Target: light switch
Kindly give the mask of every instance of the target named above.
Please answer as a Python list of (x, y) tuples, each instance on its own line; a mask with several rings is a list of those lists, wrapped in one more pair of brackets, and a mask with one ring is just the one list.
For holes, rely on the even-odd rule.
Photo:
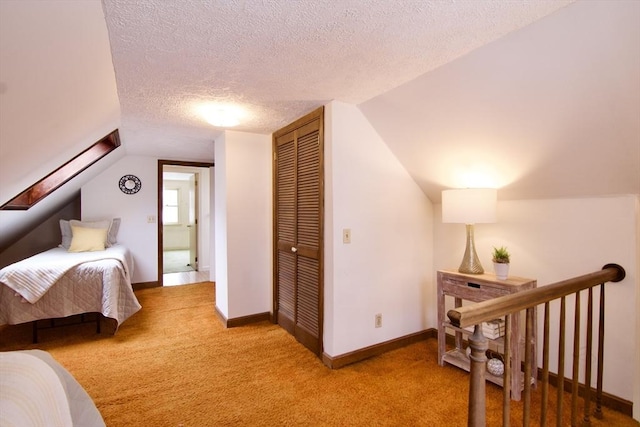
[(156, 218), (155, 215), (148, 215), (147, 218), (147, 222), (150, 223), (154, 223), (156, 222)]
[(350, 244), (351, 242), (351, 230), (349, 229), (343, 229), (343, 244)]

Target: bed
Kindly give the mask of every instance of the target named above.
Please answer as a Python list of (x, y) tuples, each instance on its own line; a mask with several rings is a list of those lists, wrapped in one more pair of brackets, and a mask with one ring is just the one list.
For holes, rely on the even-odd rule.
[[(111, 239), (105, 231), (110, 229), (110, 225), (105, 229), (97, 226), (112, 223), (107, 221), (97, 223), (91, 222), (70, 221), (67, 225), (61, 221), (61, 230), (70, 225), (72, 237), (68, 240), (64, 230), (61, 246), (38, 254), (8, 266), (0, 270), (0, 325), (33, 322), (44, 319), (53, 319), (88, 313), (99, 313), (106, 318), (113, 319), (115, 323), (112, 328), (114, 334), (123, 322), (141, 308), (131, 286), (133, 262), (130, 252), (125, 246), (118, 244), (114, 235)], [(34, 323), (34, 342), (37, 341), (37, 324)], [(85, 234), (83, 230), (93, 230)], [(100, 325), (99, 315), (96, 322)]]
[(0, 419), (0, 426), (32, 426), (43, 425), (97, 427), (105, 426), (104, 420), (89, 395), (70, 373), (47, 352), (39, 350), (0, 352)]

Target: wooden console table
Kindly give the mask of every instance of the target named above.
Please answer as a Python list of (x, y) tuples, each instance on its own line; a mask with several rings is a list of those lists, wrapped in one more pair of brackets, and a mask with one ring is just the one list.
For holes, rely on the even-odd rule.
[[(463, 336), (473, 334), (467, 330), (453, 326), (447, 319), (445, 305), (445, 296), (453, 297), (455, 308), (461, 307), (463, 300), (478, 302), (537, 287), (537, 280), (515, 277), (510, 277), (505, 280), (498, 280), (494, 274), (467, 274), (442, 270), (437, 272), (438, 333), (438, 362), (441, 367), (448, 363), (468, 371), (470, 367), (470, 362), (463, 347)], [(511, 399), (520, 400), (522, 390), (524, 386), (524, 374), (521, 368), (524, 352), (525, 334), (520, 329), (520, 313), (516, 313), (511, 316), (512, 338), (511, 343), (511, 364), (512, 368), (511, 389)], [(534, 321), (532, 337), (531, 371), (533, 375), (532, 384), (536, 386), (537, 361), (536, 354), (536, 316), (534, 311)], [(504, 353), (504, 336), (494, 340), (489, 339), (489, 350), (502, 354)], [(455, 348), (446, 352), (446, 329), (453, 330), (455, 337)], [(486, 379), (501, 386), (503, 385), (503, 377), (486, 372)]]

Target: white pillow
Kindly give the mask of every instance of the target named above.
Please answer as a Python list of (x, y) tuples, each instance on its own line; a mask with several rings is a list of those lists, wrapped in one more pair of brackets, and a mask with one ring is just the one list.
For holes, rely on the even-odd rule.
[(68, 252), (104, 251), (107, 238), (108, 228), (87, 228), (71, 225), (73, 235)]
[(87, 228), (108, 228), (108, 233), (106, 247), (110, 247), (117, 243), (117, 236), (121, 222), (121, 218), (114, 218), (111, 220), (89, 221), (70, 220), (60, 220), (61, 237), (62, 237), (61, 243), (59, 246), (68, 250), (70, 246), (73, 235), (71, 229), (71, 225)]
[(70, 225), (68, 220), (60, 220), (61, 238), (61, 244), (58, 246), (68, 250), (70, 246), (72, 237), (72, 233)]
[(111, 224), (108, 231), (107, 243), (107, 247), (109, 247), (117, 243), (117, 236), (121, 222), (121, 218), (114, 218), (111, 220)]
[(106, 220), (86, 221), (74, 220), (70, 220), (69, 223), (71, 227), (94, 228), (103, 228), (108, 230), (111, 224), (111, 220)]

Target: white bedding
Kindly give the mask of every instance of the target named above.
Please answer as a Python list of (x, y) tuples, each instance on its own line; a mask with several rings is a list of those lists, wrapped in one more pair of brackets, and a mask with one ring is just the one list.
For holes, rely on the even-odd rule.
[(65, 426), (105, 427), (102, 417), (87, 393), (68, 371), (53, 359), (49, 353), (39, 350), (30, 350), (26, 351), (0, 352), (0, 426), (42, 426), (46, 425)]
[[(128, 250), (120, 245), (115, 245), (103, 251), (87, 253), (92, 255), (87, 257), (84, 262), (78, 262), (79, 258), (61, 248), (55, 248), (0, 270), (0, 324), (17, 324), (42, 319), (56, 318), (91, 312), (97, 312), (116, 320), (116, 328), (129, 317), (141, 308), (131, 287), (130, 274), (132, 270), (131, 256)], [(8, 277), (16, 277), (16, 266), (26, 268), (25, 273), (19, 277), (29, 277), (36, 282), (41, 281), (43, 286), (34, 283), (30, 284), (27, 290), (18, 287), (15, 280), (8, 279), (6, 284), (4, 280)], [(45, 264), (70, 254), (70, 261), (63, 262), (65, 271), (54, 284), (48, 283), (53, 271), (60, 271), (59, 267), (48, 268)], [(33, 291), (44, 287), (48, 289), (32, 304), (24, 295), (32, 296), (38, 293)], [(95, 260), (96, 255), (100, 255), (103, 259)], [(44, 265), (34, 266), (41, 261)], [(48, 276), (43, 281), (41, 275)]]
[(67, 272), (74, 267), (87, 262), (113, 258), (118, 260), (123, 264), (125, 276), (130, 277), (128, 267), (129, 261), (127, 257), (128, 252), (126, 248), (117, 244), (102, 251), (72, 253), (60, 247), (43, 252), (10, 265), (0, 270), (0, 282), (8, 286), (18, 293), (28, 302), (35, 303)]

